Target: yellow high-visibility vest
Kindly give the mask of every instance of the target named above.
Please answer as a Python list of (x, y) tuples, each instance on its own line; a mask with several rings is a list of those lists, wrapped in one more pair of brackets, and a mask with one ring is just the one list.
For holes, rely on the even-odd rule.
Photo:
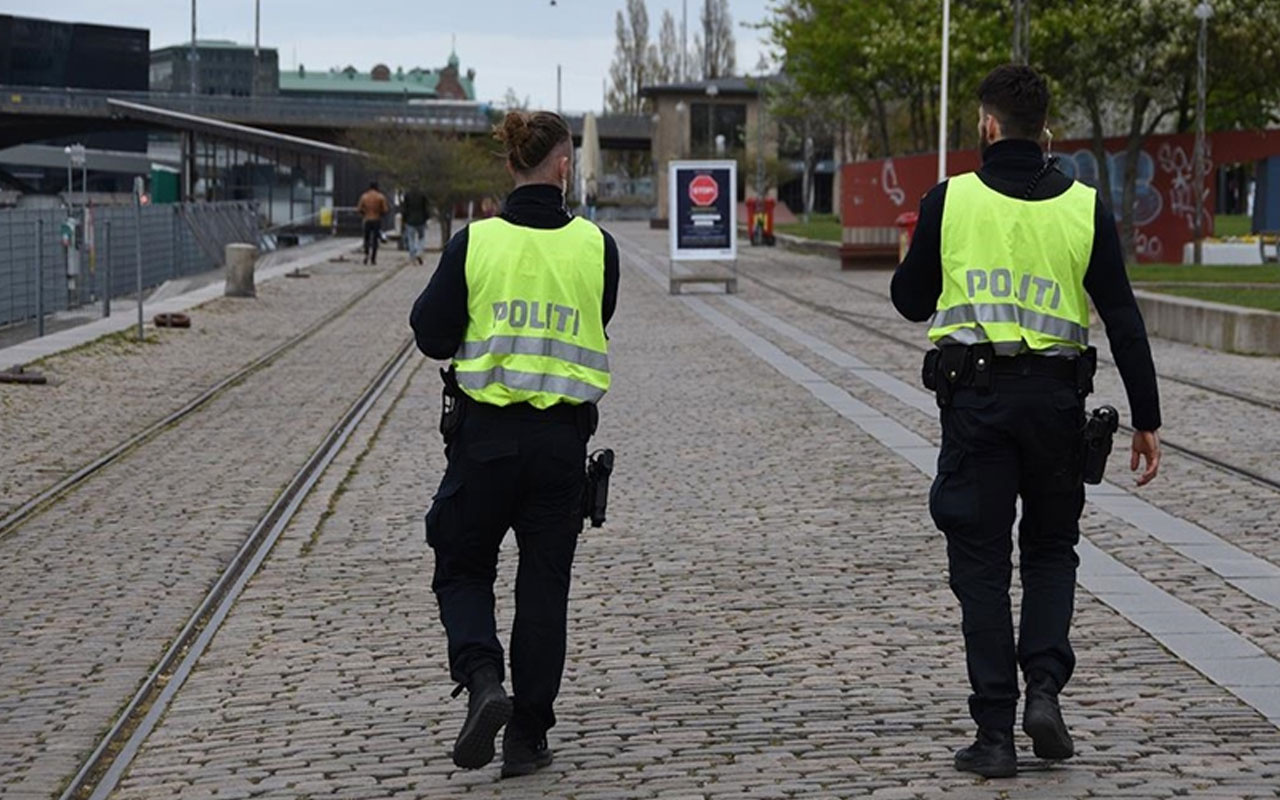
[(454, 361), (460, 388), (474, 401), (500, 406), (524, 402), (543, 410), (559, 403), (598, 402), (610, 386), (608, 350), (602, 315), (604, 287), (604, 235), (595, 225), (578, 217), (560, 229), (540, 229), (518, 226), (497, 217), (469, 225), (465, 270), (468, 293), (469, 324)]
[(950, 178), (946, 190), (941, 233), (942, 290), (929, 332), (930, 340), (961, 344), (993, 343), (997, 354), (1010, 355), (1026, 350), (1068, 355), (1088, 347), (1089, 309), (1083, 283), (1093, 247), (1096, 191), (1076, 181), (1064, 194), (1046, 200), (1026, 200), (1009, 197), (986, 186), (974, 172)]

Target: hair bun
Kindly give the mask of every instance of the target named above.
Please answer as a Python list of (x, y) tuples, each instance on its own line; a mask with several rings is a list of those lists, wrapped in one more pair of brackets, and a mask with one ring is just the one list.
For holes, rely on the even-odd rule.
[(559, 115), (541, 111), (533, 113), (513, 110), (506, 113), (502, 121), (494, 130), (494, 137), (505, 145), (509, 162), (518, 171), (525, 172), (539, 166), (558, 144), (571, 139), (571, 133), (566, 123)]
[(532, 135), (529, 125), (529, 117), (525, 112), (517, 111), (509, 111), (495, 132), (495, 137), (501, 141), (513, 150), (519, 150), (528, 142)]

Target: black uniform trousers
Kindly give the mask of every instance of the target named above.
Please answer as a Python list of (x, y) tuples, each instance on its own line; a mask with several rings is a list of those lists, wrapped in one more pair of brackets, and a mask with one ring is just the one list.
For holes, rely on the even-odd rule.
[(447, 449), (448, 467), (426, 518), (427, 541), (435, 553), (433, 588), (447, 635), (450, 670), (454, 681), (465, 684), (477, 667), (492, 666), (503, 676), (503, 650), (497, 636), (493, 592), (501, 543), (509, 529), (515, 529), (519, 550), (510, 654), (514, 714), (510, 725), (529, 738), (539, 738), (555, 724), (553, 705), (559, 690), (565, 660), (567, 615), (571, 568), (578, 537), (583, 527), (582, 504), (585, 481), (586, 441), (571, 407), (557, 406), (542, 412), (525, 405), (503, 408), (468, 402), (465, 418)]
[[(936, 477), (930, 493), (930, 511), (937, 526), (946, 536), (951, 588), (961, 604), (967, 668), (972, 690), (969, 712), (980, 727), (1006, 729), (1013, 726), (1019, 692), (1017, 674), (1019, 665), (1026, 676), (1041, 671), (1060, 689), (1070, 678), (1076, 661), (1069, 640), (1078, 557), (1075, 552), (1084, 497), (1080, 465), (1084, 405), (1073, 384), (1053, 377), (995, 373), (991, 389), (959, 388), (941, 414), (943, 437)], [(1016, 649), (1009, 597), (1015, 500), (1023, 500), (1018, 535), (1023, 596)]]

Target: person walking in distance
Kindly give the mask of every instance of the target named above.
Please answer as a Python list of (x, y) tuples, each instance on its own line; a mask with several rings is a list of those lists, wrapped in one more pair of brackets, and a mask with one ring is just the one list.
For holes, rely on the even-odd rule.
[(422, 252), (425, 246), (426, 226), (429, 216), (429, 204), (426, 195), (420, 188), (414, 187), (405, 193), (401, 202), (401, 212), (403, 228), (410, 259), (423, 264)]
[[(1160, 461), (1160, 412), (1155, 369), (1143, 321), (1129, 284), (1113, 215), (1094, 189), (1066, 177), (1040, 149), (1051, 96), (1043, 79), (1027, 66), (1005, 65), (989, 73), (978, 89), (982, 165), (977, 172), (951, 177), (922, 198), (916, 234), (891, 283), (893, 304), (910, 321), (932, 320), (928, 336), (937, 347), (927, 355), (923, 374), (941, 409), (942, 442), (929, 502), (932, 519), (946, 537), (951, 587), (960, 603), (971, 696), (968, 709), (979, 730), (973, 744), (955, 753), (954, 768), (988, 777), (1008, 777), (1017, 773), (1014, 727), (1021, 669), (1027, 690), (1022, 725), (1041, 759), (1069, 759), (1075, 751), (1058, 702), (1076, 664), (1069, 637), (1078, 562), (1079, 519), (1084, 505), (1085, 396), (1091, 391), (1097, 352), (1088, 345), (1091, 297), (1101, 317), (1128, 396), (1133, 427), (1131, 470), (1146, 462), (1137, 486), (1156, 478)], [(1023, 597), (1016, 644), (1009, 598), (1015, 502), (1022, 501), (1018, 536)]]
[[(449, 241), (433, 277), (414, 305), (410, 320), (420, 350), (429, 357), (453, 360), (444, 376), (446, 404), (442, 420), (447, 467), (426, 517), (426, 537), (436, 559), (432, 584), (446, 634), (451, 676), (469, 696), (467, 714), (452, 751), (453, 762), (464, 770), (484, 767), (494, 756), (496, 733), (504, 726), (501, 776), (529, 775), (552, 762), (546, 734), (556, 723), (554, 708), (566, 657), (567, 613), (571, 567), (583, 522), (586, 446), (597, 425), (597, 405), (611, 384), (606, 328), (616, 305), (619, 266), (618, 249), (612, 237), (587, 220), (570, 216), (564, 203), (574, 157), (570, 131), (563, 118), (550, 112), (509, 112), (495, 133), (505, 147), (507, 168), (516, 183), (499, 216), (472, 223)], [(510, 528), (515, 531), (519, 552), (510, 647), (512, 697), (503, 689), (504, 653), (496, 632), (493, 592), (500, 544)]]
[(372, 182), (369, 187), (360, 197), (357, 204), (357, 211), (362, 218), (364, 259), (364, 264), (376, 264), (378, 246), (380, 241), (383, 217), (391, 210), (385, 195), (380, 192), (376, 182)]

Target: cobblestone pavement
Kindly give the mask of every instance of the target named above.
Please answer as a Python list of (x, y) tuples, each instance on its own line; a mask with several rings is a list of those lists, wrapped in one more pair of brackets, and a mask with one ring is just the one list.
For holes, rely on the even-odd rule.
[(89, 460), (169, 414), (212, 385), (314, 324), (403, 262), (392, 258), (382, 267), (362, 267), (348, 255), (346, 262), (331, 262), (306, 269), (312, 277), (306, 280), (279, 279), (258, 285), (257, 299), (220, 298), (191, 311), (191, 329), (148, 329), (145, 343), (138, 343), (132, 332), (110, 336), (86, 346), (44, 360), (37, 365), (51, 383), (45, 386), (0, 384), (0, 468), (4, 476), (0, 499), (0, 516), (84, 465)]
[[(557, 763), (537, 776), (499, 783), (495, 768), (457, 772), (447, 756), (465, 704), (449, 697), (444, 644), (428, 585), (430, 564), (420, 519), (444, 465), (432, 424), (439, 398), (432, 368), (418, 368), (335, 466), (250, 586), (115, 795), (119, 798), (285, 797), (844, 798), (1276, 797), (1280, 778), (1280, 730), (1102, 603), (1082, 592), (1077, 613), (1078, 672), (1064, 702), (1080, 755), (1064, 765), (1044, 769), (1025, 753), (1027, 769), (1014, 780), (986, 782), (953, 772), (949, 753), (970, 736), (957, 609), (946, 585), (943, 546), (925, 511), (926, 476), (652, 283), (626, 258), (619, 315), (611, 329), (616, 377), (597, 441), (619, 450), (609, 525), (581, 539), (573, 592), (569, 664), (552, 741)], [(885, 343), (749, 289), (744, 296), (883, 367), (891, 363)], [(507, 543), (499, 593), (499, 623), (509, 621), (513, 548)], [(881, 396), (874, 399), (905, 424), (930, 434), (927, 417)], [(620, 226), (624, 257), (637, 243), (657, 251), (661, 238), (633, 226)], [(796, 350), (793, 355), (860, 399), (867, 390)], [(892, 362), (906, 380), (914, 372), (900, 346)], [(757, 326), (754, 331), (790, 353), (794, 347)], [(706, 302), (727, 315), (734, 309), (714, 296)], [(1086, 524), (1101, 529), (1115, 524), (1092, 515)]]
[[(426, 270), (413, 267), (400, 271), (349, 310), (265, 368), (228, 389), (196, 413), (136, 449), (0, 542), (0, 754), (0, 797), (46, 797), (73, 772), (175, 634), (282, 487), (405, 338), (405, 304), (426, 280)], [(355, 269), (349, 262), (314, 269), (311, 280), (269, 283), (258, 303), (215, 302), (194, 314), (198, 329), (169, 333), (143, 348), (100, 345), (50, 362), (62, 380), (52, 404), (63, 410), (103, 407), (103, 428), (121, 436), (132, 431), (136, 412), (156, 417), (187, 398), (158, 392), (137, 405), (129, 402), (131, 384), (154, 380), (153, 371), (176, 377), (184, 368), (198, 374), (178, 384), (188, 394), (275, 344), (323, 310), (336, 307), (379, 274)], [(45, 428), (44, 442), (66, 448), (52, 464), (73, 464), (113, 443), (83, 434), (58, 438), (51, 411), (23, 407), (27, 429)]]

